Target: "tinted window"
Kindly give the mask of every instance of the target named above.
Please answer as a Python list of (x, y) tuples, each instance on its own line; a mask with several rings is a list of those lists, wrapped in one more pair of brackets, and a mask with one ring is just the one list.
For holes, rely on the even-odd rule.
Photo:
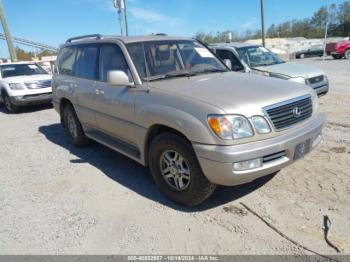
[(28, 75), (47, 74), (47, 72), (42, 68), (36, 64), (12, 64), (8, 65), (3, 65), (0, 67), (1, 69), (1, 74), (3, 78), (10, 77)]
[(63, 48), (63, 49), (60, 54), (58, 61), (58, 69), (60, 74), (65, 75), (73, 75), (73, 69), (75, 58), (75, 49), (73, 48)]
[(250, 46), (252, 47), (248, 47), (238, 48), (237, 50), (239, 54), (241, 59), (242, 59), (251, 67), (267, 66), (284, 63), (285, 62), (278, 57), (278, 56), (267, 49), (261, 46)]
[(99, 77), (101, 81), (107, 82), (107, 77), (108, 71), (115, 70), (123, 71), (124, 72), (129, 76), (129, 80), (132, 81), (131, 74), (129, 68), (122, 52), (118, 45), (105, 45), (100, 47), (100, 63), (99, 73), (100, 77)]
[(75, 70), (75, 76), (82, 78), (93, 80), (97, 80), (97, 67), (98, 47), (96, 46), (81, 46), (77, 48), (77, 51), (75, 67), (74, 72)]
[(234, 53), (228, 50), (217, 50), (216, 53), (222, 60), (229, 59), (231, 62), (232, 66), (232, 70), (235, 71), (239, 71), (244, 69), (244, 68), (241, 63), (238, 59), (234, 54)]
[(205, 74), (220, 71), (225, 72), (227, 70), (221, 62), (204, 46), (198, 42), (193, 40), (167, 40), (163, 41), (155, 41), (127, 44), (128, 51), (135, 65), (142, 80), (154, 81), (173, 77), (177, 75), (180, 77), (186, 74)]

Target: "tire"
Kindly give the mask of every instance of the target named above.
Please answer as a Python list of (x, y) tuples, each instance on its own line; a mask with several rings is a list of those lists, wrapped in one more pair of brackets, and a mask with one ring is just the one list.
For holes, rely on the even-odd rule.
[(82, 147), (87, 145), (90, 143), (90, 139), (86, 137), (80, 122), (78, 118), (72, 105), (68, 104), (64, 107), (63, 114), (63, 120), (64, 126), (69, 136), (70, 140), (72, 144), (78, 147)]
[(350, 49), (349, 49), (347, 50), (346, 50), (345, 54), (345, 58), (348, 59), (350, 59)]
[(4, 92), (2, 95), (2, 97), (3, 103), (8, 113), (13, 114), (18, 113), (19, 109), (19, 107), (15, 105), (11, 102), (10, 98), (7, 93)]
[(304, 59), (305, 58), (305, 54), (300, 54), (299, 58), (300, 56), (300, 59)]
[[(216, 185), (212, 183), (205, 177), (190, 143), (181, 137), (177, 135), (169, 133), (165, 133), (160, 135), (153, 140), (150, 147), (149, 156), (149, 164), (152, 176), (156, 184), (162, 193), (172, 200), (182, 205), (191, 206), (197, 205), (203, 202), (212, 195), (216, 188)], [(172, 158), (176, 160), (175, 153), (179, 154), (178, 161), (168, 160)], [(164, 172), (167, 169), (172, 170), (168, 172)], [(171, 177), (165, 178), (165, 174), (166, 175)], [(164, 173), (164, 177), (162, 174), (162, 168)], [(176, 176), (181, 176), (177, 178)]]
[(335, 59), (341, 59), (343, 57), (340, 55), (333, 55), (331, 56)]

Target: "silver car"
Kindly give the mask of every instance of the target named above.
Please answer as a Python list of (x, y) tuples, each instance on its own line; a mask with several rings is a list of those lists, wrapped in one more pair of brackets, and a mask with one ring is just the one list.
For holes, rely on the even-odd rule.
[(292, 81), (312, 87), (320, 97), (327, 94), (329, 90), (329, 83), (325, 72), (317, 68), (313, 67), (284, 61), (265, 47), (243, 43), (222, 43), (220, 44), (214, 44), (209, 47), (223, 60), (228, 60), (232, 65), (232, 69), (235, 71), (245, 70), (247, 72), (255, 73), (266, 76)]
[(325, 116), (318, 111), (317, 96), (310, 88), (293, 82), (253, 75), (232, 72), (206, 47), (194, 39), (164, 36), (122, 37), (92, 35), (69, 39), (62, 47), (59, 53), (57, 71), (54, 75), (53, 94), (53, 102), (70, 139), (74, 145), (81, 146), (87, 145), (90, 139), (97, 141), (123, 154), (145, 166), (149, 166), (155, 183), (166, 196), (179, 203), (186, 205), (195, 205), (201, 203), (213, 193), (217, 185), (231, 186), (249, 182), (263, 176), (274, 174), (304, 156), (318, 145), (321, 140)]

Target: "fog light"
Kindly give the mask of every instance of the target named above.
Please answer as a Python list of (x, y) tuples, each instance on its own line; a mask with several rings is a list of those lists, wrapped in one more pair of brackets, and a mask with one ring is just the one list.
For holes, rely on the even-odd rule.
[(233, 166), (234, 171), (241, 171), (253, 169), (258, 168), (262, 166), (262, 160), (261, 158), (257, 158), (257, 159), (250, 160), (234, 163)]

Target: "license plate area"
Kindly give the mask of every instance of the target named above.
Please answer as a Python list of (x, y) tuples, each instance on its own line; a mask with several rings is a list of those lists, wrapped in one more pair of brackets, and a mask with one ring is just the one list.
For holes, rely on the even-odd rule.
[(305, 156), (310, 150), (310, 139), (309, 139), (295, 146), (294, 155), (294, 160), (300, 159), (301, 158)]

